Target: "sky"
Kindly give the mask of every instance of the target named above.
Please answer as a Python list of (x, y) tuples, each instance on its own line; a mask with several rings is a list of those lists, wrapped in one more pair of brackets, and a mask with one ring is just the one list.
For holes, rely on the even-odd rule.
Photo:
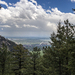
[(50, 37), (50, 36), (54, 30), (55, 33), (57, 30), (57, 26), (59, 21), (61, 21), (63, 24), (64, 20), (68, 19), (70, 23), (75, 24), (75, 15), (73, 11), (72, 12), (72, 8), (75, 8), (75, 0), (0, 0), (0, 4), (2, 7), (0, 10), (0, 35), (7, 37)]

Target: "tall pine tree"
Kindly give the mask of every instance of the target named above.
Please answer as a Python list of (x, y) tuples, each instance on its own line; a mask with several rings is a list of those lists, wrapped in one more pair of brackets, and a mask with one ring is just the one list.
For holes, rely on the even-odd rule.
[(13, 53), (12, 51), (13, 58), (11, 59), (13, 59), (12, 64), (12, 66), (13, 64), (12, 69), (15, 74), (16, 75), (25, 75), (23, 74), (27, 75), (27, 71), (29, 58), (29, 53), (27, 49), (26, 49), (20, 44), (21, 45), (16, 45), (18, 46), (14, 47)]
[[(51, 42), (52, 40), (51, 44), (51, 48), (47, 47), (49, 48), (45, 48), (45, 52), (44, 56), (43, 56), (45, 60), (44, 61), (46, 60), (46, 62), (44, 62), (44, 65), (46, 69), (48, 72), (47, 73), (52, 71), (49, 71), (51, 70), (54, 71), (50, 74), (55, 75), (53, 74), (58, 75), (71, 75), (71, 71), (69, 65), (69, 64), (71, 57), (70, 57), (72, 50), (73, 52), (72, 48), (72, 44), (70, 43), (73, 39), (74, 35), (74, 30), (73, 25), (68, 22), (68, 20), (67, 20), (65, 21), (64, 22), (65, 25), (61, 25), (61, 24), (59, 21), (57, 32), (57, 33), (56, 35), (53, 31), (53, 34), (51, 36)], [(51, 64), (51, 65), (47, 67), (47, 63), (50, 64)], [(51, 73), (47, 74), (48, 75)], [(50, 67), (50, 70), (49, 69)]]

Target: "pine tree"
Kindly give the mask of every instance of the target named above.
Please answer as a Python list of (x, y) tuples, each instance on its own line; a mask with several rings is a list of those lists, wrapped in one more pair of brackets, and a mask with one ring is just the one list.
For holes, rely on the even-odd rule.
[(70, 58), (71, 53), (73, 50), (71, 46), (72, 46), (72, 43), (69, 42), (73, 41), (74, 35), (74, 31), (73, 24), (70, 24), (67, 19), (65, 22), (64, 20), (65, 26), (65, 30), (66, 42), (66, 46), (65, 44), (66, 48), (66, 61), (65, 59), (66, 65), (65, 64), (66, 68), (66, 72), (65, 75), (71, 75), (71, 71), (69, 69), (69, 64), (71, 57)]
[[(58, 34), (57, 35), (53, 32), (53, 34), (51, 34), (51, 38), (50, 38), (52, 42), (51, 42), (51, 47), (45, 48), (45, 53), (43, 57), (46, 59), (44, 61), (46, 60), (46, 62), (44, 62), (44, 65), (46, 65), (46, 69), (49, 71), (47, 73), (49, 73), (46, 75), (51, 74), (51, 75), (54, 75), (55, 74), (55, 75), (61, 75), (63, 71), (62, 69), (63, 69), (62, 64), (63, 63), (63, 57), (62, 57), (63, 55), (62, 55), (62, 48), (61, 47), (64, 46), (63, 41), (62, 39), (65, 38), (63, 37), (64, 32), (62, 32), (62, 30), (64, 31), (64, 27), (61, 27), (61, 23), (59, 22), (59, 24), (58, 24), (58, 29), (57, 29), (57, 32)], [(45, 64), (47, 63), (48, 65)], [(51, 72), (52, 70), (53, 72)], [(49, 70), (50, 67), (50, 70)], [(48, 62), (48, 61), (50, 61)], [(61, 50), (60, 49), (61, 49)], [(49, 59), (50, 58), (50, 59)], [(47, 59), (47, 60), (46, 60)], [(49, 65), (49, 66), (48, 66)]]
[(70, 52), (70, 56), (69, 67), (70, 72), (71, 70), (71, 75), (75, 75), (75, 29), (74, 31), (73, 35), (74, 34), (72, 39), (71, 39), (69, 43), (71, 44)]
[(29, 53), (27, 49), (26, 49), (20, 44), (21, 45), (17, 45), (16, 48), (15, 46), (12, 54), (13, 56), (12, 60), (13, 58), (12, 65), (13, 63), (13, 68), (12, 69), (15, 74), (16, 75), (23, 75), (27, 73), (28, 63), (29, 58), (28, 60), (29, 56)]
[(33, 74), (31, 75), (43, 75), (42, 72), (43, 74), (42, 67), (42, 57), (40, 55), (40, 50), (41, 52), (40, 48), (34, 47), (32, 53), (31, 58), (32, 56), (31, 60), (32, 58), (32, 66), (33, 64), (32, 69), (33, 69), (32, 72)]
[[(69, 68), (71, 68), (69, 66), (71, 51), (72, 51), (71, 46), (72, 44), (70, 42), (73, 38), (74, 34), (74, 30), (73, 25), (68, 22), (68, 20), (64, 21), (65, 26), (64, 24), (62, 27), (60, 22), (59, 21), (57, 32), (57, 33), (56, 35), (53, 31), (53, 34), (51, 36), (51, 42), (52, 40), (51, 44), (51, 48), (47, 48), (47, 50), (45, 47), (45, 52), (44, 57), (45, 61), (44, 59), (45, 62), (46, 59), (46, 63), (44, 62), (44, 64), (46, 64), (47, 63), (52, 65), (49, 66), (47, 68), (47, 64), (45, 67), (47, 71), (50, 66), (51, 71), (52, 70), (53, 70), (52, 75), (55, 75), (53, 74), (58, 75), (71, 75), (71, 72)], [(49, 75), (51, 73), (47, 74)], [(48, 61), (50, 62), (47, 62)]]
[(7, 46), (4, 44), (2, 44), (2, 47), (0, 49), (0, 73), (3, 75), (5, 74), (6, 66), (7, 54)]

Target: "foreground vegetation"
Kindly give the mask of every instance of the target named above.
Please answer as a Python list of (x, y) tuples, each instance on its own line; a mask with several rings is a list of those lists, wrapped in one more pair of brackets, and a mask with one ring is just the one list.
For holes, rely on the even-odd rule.
[(7, 46), (3, 44), (1, 48), (0, 49), (0, 75), (75, 75), (75, 33), (73, 25), (68, 22), (68, 20), (66, 20), (65, 22), (64, 20), (64, 25), (61, 25), (60, 21), (58, 24), (58, 27), (56, 35), (54, 32), (51, 34), (51, 42), (50, 40), (51, 47), (43, 47), (43, 53), (44, 54), (40, 55), (40, 48), (35, 47), (34, 49), (33, 47), (33, 52), (30, 52), (21, 45), (21, 44), (16, 46), (13, 51), (9, 51), (7, 50)]

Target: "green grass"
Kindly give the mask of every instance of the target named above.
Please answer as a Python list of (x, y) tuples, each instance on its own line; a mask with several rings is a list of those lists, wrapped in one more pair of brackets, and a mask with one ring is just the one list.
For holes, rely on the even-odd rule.
[[(42, 57), (43, 55), (43, 51), (41, 49), (40, 54)], [(34, 53), (32, 51), (29, 52)]]

